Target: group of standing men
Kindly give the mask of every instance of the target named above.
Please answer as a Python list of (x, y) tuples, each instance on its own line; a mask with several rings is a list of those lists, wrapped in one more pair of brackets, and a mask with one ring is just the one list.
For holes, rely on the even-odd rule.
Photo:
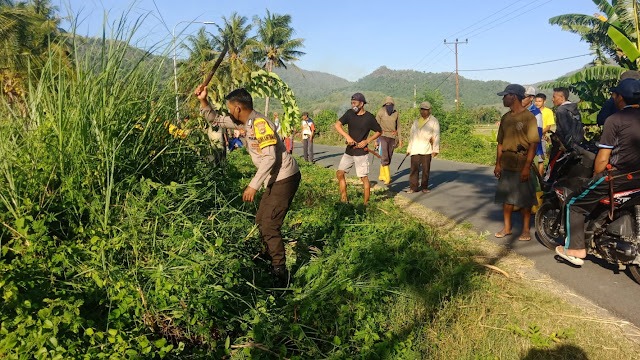
[[(387, 96), (382, 106), (377, 112), (375, 117), (363, 107), (367, 103), (363, 94), (355, 93), (351, 98), (351, 107), (334, 125), (336, 131), (346, 138), (347, 147), (339, 165), (337, 175), (341, 196), (341, 201), (348, 202), (346, 187), (345, 173), (355, 166), (356, 175), (362, 180), (364, 188), (364, 204), (367, 205), (370, 197), (370, 183), (368, 177), (369, 169), (368, 144), (379, 138), (378, 146), (380, 150), (381, 163), (379, 179), (387, 185), (392, 181), (389, 167), (395, 148), (402, 147), (401, 128), (400, 118), (392, 97)], [(440, 135), (439, 121), (431, 113), (431, 104), (425, 101), (420, 104), (420, 116), (413, 123), (410, 131), (407, 152), (407, 156), (411, 155), (411, 165), (409, 187), (407, 193), (413, 193), (419, 191), (426, 193), (431, 192), (428, 188), (431, 158), (437, 156), (439, 151)], [(422, 177), (419, 183), (420, 166), (422, 169)], [(349, 128), (347, 133), (344, 129), (345, 124)]]
[[(511, 110), (502, 116), (498, 133), (496, 163), (494, 174), (498, 179), (495, 202), (503, 205), (504, 228), (494, 235), (499, 238), (512, 234), (511, 217), (515, 207), (519, 208), (523, 219), (523, 229), (518, 239), (526, 241), (531, 239), (530, 228), (531, 208), (539, 203), (536, 194), (538, 179), (542, 176), (546, 150), (545, 140), (551, 127), (555, 122), (556, 128), (555, 135), (558, 141), (553, 141), (549, 159), (555, 159), (561, 146), (558, 140), (567, 147), (580, 142), (584, 136), (581, 117), (576, 104), (569, 101), (569, 92), (567, 88), (555, 88), (552, 101), (556, 107), (555, 121), (550, 109), (544, 107), (545, 94), (536, 94), (533, 87), (524, 87), (518, 84), (510, 84), (497, 96), (503, 96), (503, 105)], [(536, 156), (538, 157), (538, 167), (533, 162)]]
[[(620, 83), (611, 90), (612, 96), (598, 116), (598, 124), (603, 126), (593, 170), (592, 178), (588, 179), (565, 200), (567, 217), (565, 245), (556, 247), (556, 254), (574, 265), (582, 265), (587, 254), (585, 240), (585, 219), (595, 208), (600, 201), (609, 197), (608, 176), (618, 179), (612, 185), (614, 193), (640, 187), (640, 180), (635, 175), (640, 169), (640, 74), (636, 71), (628, 71), (622, 74)], [(531, 207), (538, 203), (536, 196), (536, 168), (533, 162), (535, 154), (544, 154), (539, 145), (542, 141), (549, 138), (546, 134), (553, 123), (545, 118), (544, 98), (542, 94), (535, 95), (535, 103), (542, 112), (530, 105), (534, 92), (532, 88), (510, 83), (498, 96), (503, 96), (503, 106), (511, 108), (501, 119), (497, 140), (497, 155), (494, 173), (498, 180), (495, 202), (503, 204), (504, 228), (494, 235), (499, 238), (512, 234), (511, 217), (514, 207), (519, 207), (523, 218), (523, 228), (518, 240), (530, 240), (530, 225)], [(559, 158), (563, 151), (580, 145), (584, 139), (584, 130), (577, 104), (569, 101), (569, 89), (561, 87), (554, 89), (552, 101), (555, 107), (555, 121), (556, 129), (553, 135), (549, 158), (551, 165)], [(552, 174), (549, 169), (545, 175), (545, 181)], [(613, 171), (609, 175), (607, 167)]]

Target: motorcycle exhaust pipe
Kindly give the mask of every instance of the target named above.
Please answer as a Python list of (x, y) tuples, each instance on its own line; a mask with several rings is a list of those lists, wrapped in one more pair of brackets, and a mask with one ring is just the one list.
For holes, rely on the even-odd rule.
[(636, 239), (640, 244), (640, 205), (635, 205), (634, 207), (635, 215)]

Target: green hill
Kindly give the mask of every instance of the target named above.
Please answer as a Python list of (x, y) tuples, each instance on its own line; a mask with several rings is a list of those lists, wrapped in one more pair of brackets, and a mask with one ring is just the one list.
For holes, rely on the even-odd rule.
[[(412, 107), (414, 103), (414, 85), (418, 96), (427, 91), (438, 90), (443, 96), (446, 104), (452, 109), (455, 105), (455, 74), (447, 73), (426, 73), (409, 70), (391, 70), (384, 66), (355, 82), (351, 82), (342, 78), (327, 73), (297, 69), (276, 69), (276, 73), (291, 87), (296, 94), (300, 107), (309, 110), (321, 110), (325, 109), (340, 112), (346, 110), (349, 106), (349, 97), (353, 92), (363, 92), (371, 105), (370, 110), (377, 108), (388, 94), (393, 96), (399, 108), (404, 109)], [(501, 81), (482, 81), (466, 79), (460, 76), (460, 96), (463, 103), (472, 107), (501, 105), (500, 99), (495, 94), (503, 89), (509, 82)]]

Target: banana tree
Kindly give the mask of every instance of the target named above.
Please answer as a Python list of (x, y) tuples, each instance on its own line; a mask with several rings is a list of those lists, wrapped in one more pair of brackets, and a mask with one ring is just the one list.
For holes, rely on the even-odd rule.
[(638, 70), (638, 62), (640, 58), (640, 33), (638, 19), (638, 0), (591, 0), (603, 14), (586, 15), (582, 14), (567, 14), (554, 17), (549, 20), (550, 24), (560, 26), (564, 30), (580, 35), (581, 39), (591, 45), (590, 49), (595, 57), (590, 66), (583, 69), (574, 74), (543, 85), (541, 88), (567, 87), (581, 99), (579, 106), (583, 113), (584, 122), (589, 123), (595, 120), (595, 115), (609, 96), (609, 89), (617, 83), (620, 76), (625, 70)]
[(550, 89), (560, 87), (567, 87), (574, 94), (580, 98), (578, 105), (583, 114), (583, 122), (589, 124), (597, 122), (595, 118), (602, 105), (610, 96), (610, 89), (616, 85), (620, 76), (626, 69), (618, 66), (606, 65), (588, 67), (572, 75), (559, 78), (555, 81), (541, 85), (541, 89)]

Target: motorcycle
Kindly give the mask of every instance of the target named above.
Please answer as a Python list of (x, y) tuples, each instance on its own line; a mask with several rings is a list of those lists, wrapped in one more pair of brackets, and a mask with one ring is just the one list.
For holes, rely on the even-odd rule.
[[(640, 188), (610, 194), (609, 198), (601, 200), (599, 205), (587, 218), (585, 224), (585, 244), (587, 252), (612, 264), (617, 264), (620, 270), (628, 269), (633, 279), (640, 284)], [(562, 151), (551, 160), (543, 178), (543, 202), (535, 216), (535, 229), (541, 242), (552, 251), (558, 246), (564, 246), (566, 237), (566, 203), (585, 182), (592, 177), (595, 153), (581, 147), (561, 147)], [(613, 196), (613, 205), (610, 203)]]

